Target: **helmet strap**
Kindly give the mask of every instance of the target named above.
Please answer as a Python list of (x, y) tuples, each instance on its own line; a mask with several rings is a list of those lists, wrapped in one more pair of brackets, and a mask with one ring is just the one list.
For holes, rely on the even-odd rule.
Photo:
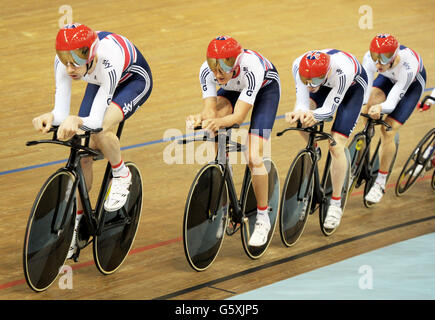
[(95, 59), (91, 60), (91, 62), (86, 64), (86, 68), (87, 67), (85, 75), (87, 74), (90, 69), (91, 69), (93, 65), (94, 60)]
[(232, 79), (233, 78), (235, 78), (239, 75), (240, 71), (240, 66), (237, 66), (233, 71)]

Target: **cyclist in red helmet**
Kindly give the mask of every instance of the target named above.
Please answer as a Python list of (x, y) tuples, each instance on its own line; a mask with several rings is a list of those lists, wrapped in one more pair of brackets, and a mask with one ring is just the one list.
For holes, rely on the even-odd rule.
[(254, 231), (250, 238), (249, 246), (262, 246), (266, 241), (271, 226), (268, 214), (268, 174), (263, 162), (263, 139), (268, 140), (274, 123), (280, 98), (280, 80), (277, 70), (271, 62), (260, 54), (252, 50), (244, 49), (234, 38), (227, 36), (219, 36), (210, 42), (207, 49), (206, 60), (201, 66), (199, 76), (204, 104), (203, 111), (199, 114), (191, 115), (187, 117), (188, 126), (202, 125), (204, 129), (214, 132), (222, 128), (243, 123), (250, 110), (252, 110), (249, 132), (246, 145), (249, 146), (247, 155), (248, 163), (252, 173), (252, 182), (257, 201), (257, 219)]
[(331, 129), (336, 145), (329, 148), (332, 157), (331, 168), (331, 174), (333, 193), (323, 227), (330, 229), (335, 228), (340, 224), (343, 212), (341, 208), (342, 203), (341, 194), (344, 182), (347, 164), (345, 149), (347, 141), (355, 126), (359, 117), (367, 84), (367, 76), (365, 70), (354, 56), (346, 52), (334, 49), (312, 50), (294, 60), (292, 70), (296, 88), (296, 104), (293, 111), (285, 114), (286, 121), (292, 124), (298, 120), (305, 126), (312, 126), (318, 121), (331, 119), (335, 114), (335, 119)]
[[(374, 185), (366, 196), (366, 200), (372, 203), (379, 203), (385, 191), (385, 187), (389, 169), (396, 148), (394, 137), (401, 127), (411, 115), (424, 91), (426, 80), (426, 73), (422, 59), (418, 53), (411, 49), (399, 44), (398, 40), (390, 34), (378, 34), (372, 39), (368, 52), (364, 55), (363, 65), (368, 75), (368, 88), (365, 98), (366, 106), (363, 107), (363, 111), (369, 114), (375, 119), (379, 118), (382, 113), (387, 115), (385, 121), (392, 127), (392, 131), (386, 131), (384, 126), (381, 130), (380, 165), (378, 174)], [(374, 81), (374, 75), (378, 74)]]
[[(138, 49), (127, 39), (123, 36), (108, 32), (96, 32), (83, 24), (72, 24), (64, 27), (59, 30), (56, 37), (55, 76), (56, 87), (54, 108), (49, 112), (34, 118), (33, 123), (36, 130), (46, 133), (52, 125), (59, 125), (57, 137), (62, 140), (68, 140), (82, 129), (103, 128), (101, 132), (92, 136), (91, 146), (101, 150), (112, 166), (112, 172), (113, 176), (111, 190), (104, 205), (106, 211), (116, 211), (124, 205), (127, 199), (131, 182), (131, 175), (121, 156), (120, 143), (116, 134), (116, 130), (120, 122), (129, 118), (148, 98), (152, 89), (152, 75), (147, 62)], [(88, 83), (79, 111), (77, 115), (70, 115), (70, 108), (71, 88), (73, 80), (82, 80)], [(92, 159), (82, 159), (81, 164), (89, 190), (92, 184)], [(79, 200), (76, 227), (82, 216), (82, 206)], [(68, 257), (72, 257), (76, 249), (74, 236)]]

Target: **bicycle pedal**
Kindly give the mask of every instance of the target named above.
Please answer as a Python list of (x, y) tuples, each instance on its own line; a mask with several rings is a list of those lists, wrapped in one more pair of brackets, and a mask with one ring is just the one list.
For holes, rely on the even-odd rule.
[(232, 236), (233, 235), (239, 230), (240, 226), (240, 224), (238, 223), (234, 223), (233, 221), (229, 221), (229, 223), (227, 227), (226, 228), (226, 232), (228, 236)]

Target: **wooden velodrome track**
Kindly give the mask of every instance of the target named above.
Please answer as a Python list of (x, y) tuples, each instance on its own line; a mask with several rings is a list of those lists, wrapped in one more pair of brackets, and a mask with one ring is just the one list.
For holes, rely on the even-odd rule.
[[(435, 46), (431, 38), (435, 31), (435, 1), (370, 1), (373, 17), (373, 29), (360, 29), (359, 22), (364, 13), (357, 10), (367, 2), (338, 0), (316, 1), (265, 0), (261, 1), (220, 0), (110, 1), (26, 1), (3, 3), (0, 15), (0, 33), (2, 41), (0, 58), (2, 115), (0, 119), (1, 148), (0, 159), (0, 299), (223, 299), (393, 243), (435, 231), (434, 193), (430, 187), (428, 174), (400, 199), (396, 197), (393, 189), (402, 165), (417, 142), (434, 125), (435, 109), (420, 115), (416, 111), (401, 130), (399, 155), (385, 197), (380, 204), (370, 209), (363, 207), (360, 187), (350, 197), (341, 226), (332, 237), (325, 237), (320, 232), (317, 215), (311, 216), (303, 236), (293, 248), (284, 248), (277, 229), (270, 248), (260, 260), (251, 260), (244, 253), (239, 234), (225, 238), (223, 247), (216, 261), (209, 270), (199, 273), (192, 270), (185, 259), (182, 241), (182, 218), (187, 193), (200, 164), (165, 164), (162, 154), (169, 143), (160, 141), (167, 129), (177, 129), (185, 133), (185, 115), (200, 112), (202, 105), (198, 76), (208, 42), (218, 34), (233, 35), (243, 46), (260, 52), (274, 63), (281, 75), (282, 95), (278, 116), (292, 109), (294, 104), (294, 85), (290, 72), (292, 60), (309, 49), (336, 48), (351, 52), (361, 59), (374, 35), (380, 32), (392, 32), (402, 43), (421, 53), (427, 72), (427, 88), (435, 87)], [(65, 4), (72, 6), (72, 20), (86, 24), (95, 29), (116, 32), (130, 38), (149, 61), (154, 79), (154, 88), (150, 98), (126, 124), (121, 141), (123, 147), (135, 146), (123, 151), (124, 159), (138, 163), (144, 178), (144, 197), (142, 218), (131, 254), (117, 272), (110, 276), (102, 276), (94, 266), (91, 247), (84, 250), (78, 263), (69, 262), (73, 267), (73, 290), (61, 290), (56, 283), (45, 292), (36, 295), (25, 283), (22, 268), (22, 246), (29, 212), (37, 192), (45, 180), (60, 164), (27, 168), (67, 158), (67, 150), (54, 146), (25, 147), (25, 141), (44, 138), (35, 132), (31, 123), (32, 118), (51, 109), (54, 95), (53, 59), (54, 55), (54, 40), (62, 14), (58, 8)], [(283, 137), (272, 136), (272, 157), (278, 168), (282, 186), (291, 160), (302, 146), (299, 135), (290, 133)], [(73, 85), (72, 111), (76, 113), (86, 84), (80, 82)], [(237, 188), (241, 188), (242, 164), (234, 166)], [(282, 117), (275, 121), (274, 133), (287, 127)], [(102, 173), (105, 163), (101, 160), (95, 164), (97, 178)], [(325, 156), (327, 149), (324, 141), (321, 145)]]

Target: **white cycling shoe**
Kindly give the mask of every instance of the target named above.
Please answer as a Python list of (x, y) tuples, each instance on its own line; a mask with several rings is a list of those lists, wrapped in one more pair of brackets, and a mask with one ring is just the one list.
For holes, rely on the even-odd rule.
[(365, 197), (365, 200), (372, 203), (379, 203), (385, 192), (385, 191), (379, 183), (375, 182), (374, 184), (368, 193)]
[(126, 177), (115, 177), (112, 179), (112, 183), (109, 194), (104, 204), (104, 209), (109, 212), (117, 211), (123, 207), (128, 199), (128, 195), (130, 191), (131, 179), (131, 171)]
[(341, 221), (342, 215), (343, 213), (341, 207), (335, 206), (336, 205), (331, 205), (328, 207), (328, 211), (325, 220), (323, 224), (323, 227), (327, 229), (334, 229), (338, 227)]
[(271, 228), (270, 222), (268, 218), (266, 219), (257, 219), (254, 229), (254, 231), (251, 236), (248, 243), (249, 246), (258, 247), (262, 246), (263, 245), (267, 242), (268, 234)]

